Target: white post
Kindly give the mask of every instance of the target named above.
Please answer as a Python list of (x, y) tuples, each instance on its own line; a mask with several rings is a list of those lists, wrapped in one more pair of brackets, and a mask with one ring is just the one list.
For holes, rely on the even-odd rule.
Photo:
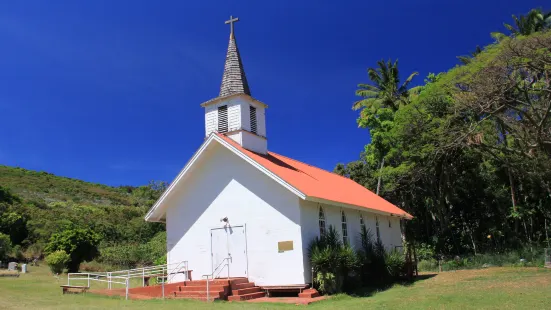
[(70, 285), (70, 273), (68, 273), (68, 278), (67, 285)]
[(142, 268), (142, 286), (145, 287), (145, 268)]
[(128, 300), (129, 292), (129, 278), (126, 278), (126, 300)]
[(111, 272), (109, 272), (108, 275), (108, 289), (110, 290), (112, 285), (111, 284)]
[(207, 302), (208, 302), (210, 298), (208, 297), (210, 297), (209, 282), (209, 276), (207, 276)]
[(165, 289), (164, 285), (165, 283), (165, 277), (164, 279), (165, 270), (163, 266), (162, 271), (162, 278), (161, 276), (162, 282), (162, 296), (163, 300), (165, 296)]
[(88, 273), (88, 288), (90, 288), (90, 273)]

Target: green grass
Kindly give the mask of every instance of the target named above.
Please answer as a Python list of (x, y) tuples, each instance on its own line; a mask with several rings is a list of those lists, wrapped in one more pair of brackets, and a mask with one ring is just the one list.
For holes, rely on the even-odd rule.
[[(459, 309), (549, 309), (551, 304), (551, 270), (540, 268), (489, 268), (481, 270), (463, 270), (455, 272), (449, 272), (428, 276), (409, 285), (396, 285), (384, 291), (376, 292), (364, 291), (363, 295), (370, 297), (359, 297), (340, 295), (305, 307), (309, 309)], [(30, 267), (30, 273), (22, 275), (18, 278), (0, 278), (0, 309), (103, 309), (107, 308), (158, 309), (174, 309), (178, 308), (201, 309), (295, 309), (300, 306), (280, 304), (263, 304), (218, 302), (213, 304), (195, 301), (179, 300), (163, 300), (127, 301), (121, 298), (100, 296), (91, 294), (79, 295), (62, 295), (59, 285), (66, 283), (66, 276), (57, 279), (50, 275), (46, 267)]]

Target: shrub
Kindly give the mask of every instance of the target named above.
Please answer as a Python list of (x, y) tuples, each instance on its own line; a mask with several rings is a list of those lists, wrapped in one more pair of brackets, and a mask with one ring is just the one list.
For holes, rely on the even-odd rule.
[(94, 260), (93, 261), (81, 263), (80, 268), (81, 271), (94, 272), (100, 272), (113, 271), (117, 269), (117, 268), (108, 264), (98, 262), (98, 261)]
[(337, 231), (330, 225), (328, 231), (319, 238), (317, 237), (310, 243), (308, 251), (312, 266), (316, 275), (314, 281), (322, 293), (334, 293), (342, 291), (343, 284), (350, 272), (356, 270), (358, 266), (358, 259), (356, 254), (350, 246), (342, 243), (341, 239)]
[(67, 263), (68, 272), (77, 272), (81, 262), (92, 260), (98, 253), (97, 245), (99, 244), (100, 238), (98, 234), (90, 230), (84, 229), (69, 229), (59, 233), (53, 234), (45, 250), (48, 253), (52, 253), (56, 251), (61, 250), (70, 255), (70, 259)]
[(319, 291), (324, 294), (333, 294), (338, 292), (338, 282), (334, 274), (330, 272), (320, 272), (316, 274), (315, 281), (317, 284)]
[(65, 266), (70, 260), (70, 256), (65, 251), (61, 250), (57, 250), (46, 256), (45, 260), (53, 274), (60, 274), (62, 273)]
[(10, 238), (8, 235), (2, 234), (0, 232), (0, 260), (4, 260), (11, 251), (11, 243)]
[(359, 236), (360, 240), (360, 247), (358, 251), (359, 262), (360, 266), (361, 278), (365, 285), (383, 282), (387, 279), (388, 272), (387, 271), (385, 261), (385, 252), (383, 244), (379, 241), (373, 243), (373, 235), (370, 230), (363, 226)]
[(403, 254), (395, 250), (385, 254), (385, 263), (390, 277), (396, 278), (405, 275), (405, 258)]

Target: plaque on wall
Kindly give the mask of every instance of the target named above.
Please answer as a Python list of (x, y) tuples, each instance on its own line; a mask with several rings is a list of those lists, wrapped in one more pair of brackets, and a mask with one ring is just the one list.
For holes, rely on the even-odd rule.
[(278, 243), (278, 252), (282, 252), (289, 251), (293, 250), (293, 241), (281, 241), (279, 242)]

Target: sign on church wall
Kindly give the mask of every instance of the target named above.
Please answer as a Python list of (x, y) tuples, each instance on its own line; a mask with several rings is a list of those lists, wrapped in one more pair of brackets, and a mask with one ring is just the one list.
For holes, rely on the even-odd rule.
[(278, 252), (282, 252), (289, 251), (293, 250), (293, 241), (281, 241), (279, 242), (278, 243)]

